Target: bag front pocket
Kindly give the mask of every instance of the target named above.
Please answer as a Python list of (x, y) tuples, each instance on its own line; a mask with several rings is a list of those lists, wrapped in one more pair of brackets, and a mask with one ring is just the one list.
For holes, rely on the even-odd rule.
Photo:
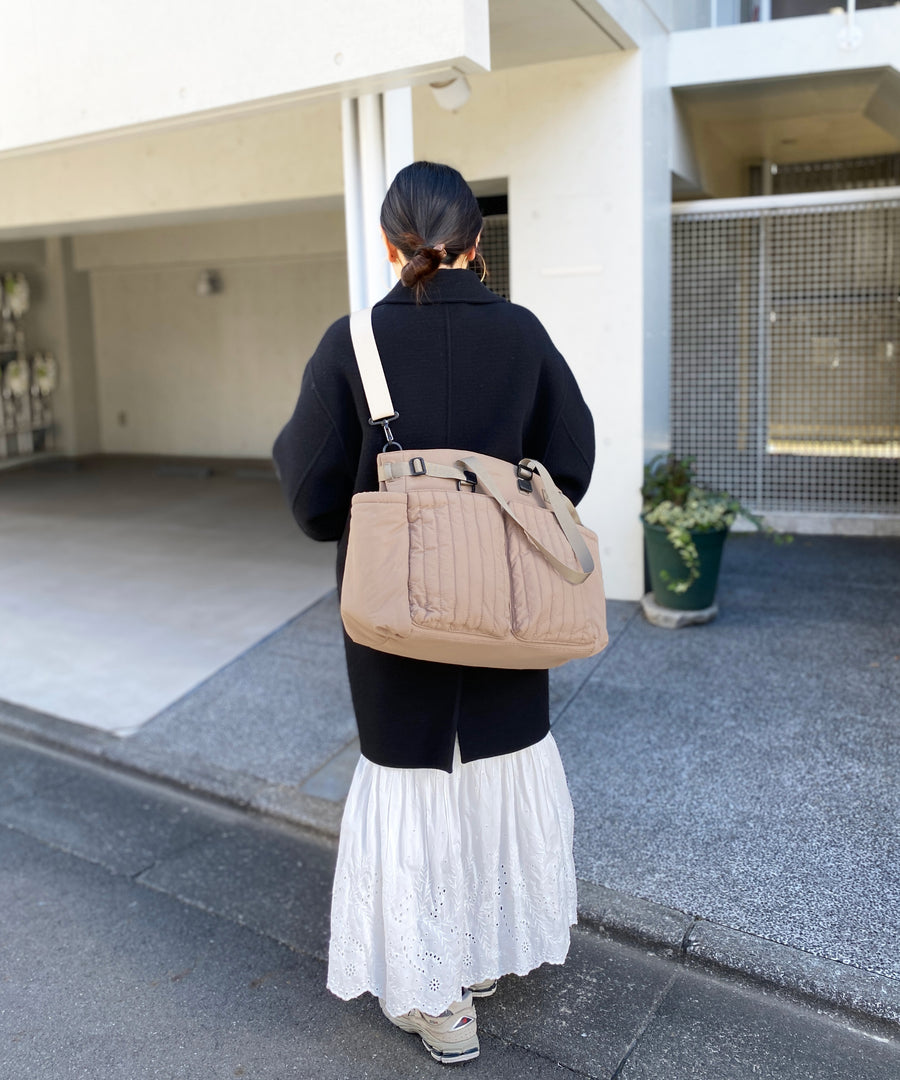
[[(578, 527), (594, 559), (595, 569), (584, 583), (575, 585), (563, 580), (513, 521), (506, 521), (506, 530), (509, 553), (513, 632), (522, 641), (539, 641), (586, 646), (605, 635), (605, 610), (597, 538), (589, 529)], [(516, 504), (516, 511), (534, 536), (560, 561), (574, 570), (580, 569), (571, 547), (551, 511), (523, 504)]]
[(407, 497), (404, 493), (362, 492), (352, 498), (347, 556), (341, 592), (341, 613), (349, 636), (359, 643), (377, 647), (376, 642), (410, 635), (410, 614), (407, 600), (409, 565)]
[(447, 632), (471, 633), (500, 638), (509, 635), (509, 584), (502, 513), (490, 497), (470, 492), (426, 490), (408, 493), (409, 545), (409, 603), (411, 620), (416, 626)]

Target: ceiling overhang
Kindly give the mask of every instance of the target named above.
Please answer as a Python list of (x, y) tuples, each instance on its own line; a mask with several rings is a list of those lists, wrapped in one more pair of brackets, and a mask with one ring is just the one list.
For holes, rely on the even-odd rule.
[[(691, 150), (681, 157), (697, 161), (703, 180), (693, 193), (687, 186), (684, 193), (726, 194), (710, 183), (709, 161), (728, 159), (736, 170), (762, 161), (784, 164), (884, 155), (900, 152), (900, 75), (891, 67), (686, 88), (675, 90), (677, 139)], [(673, 165), (673, 172), (684, 180), (686, 171)]]

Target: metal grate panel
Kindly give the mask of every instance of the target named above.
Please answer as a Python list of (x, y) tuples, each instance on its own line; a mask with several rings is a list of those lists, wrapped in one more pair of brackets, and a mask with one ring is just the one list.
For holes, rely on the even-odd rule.
[(673, 361), (671, 410), (673, 451), (697, 456), (697, 473), (704, 484), (729, 490), (756, 511), (896, 512), (900, 507), (900, 364), (897, 347), (900, 342), (900, 200), (676, 215), (673, 240)]
[[(508, 300), (510, 299), (508, 221), (508, 214), (499, 214), (485, 215), (481, 243), (479, 249), (484, 258), (487, 269), (487, 275), (484, 284), (493, 291)], [(471, 268), (480, 275), (481, 271), (481, 262), (477, 259)]]
[(883, 156), (847, 159), (796, 164), (780, 164), (773, 166), (772, 194), (781, 194), (827, 190), (839, 190), (894, 186), (900, 183), (900, 155), (887, 155)]

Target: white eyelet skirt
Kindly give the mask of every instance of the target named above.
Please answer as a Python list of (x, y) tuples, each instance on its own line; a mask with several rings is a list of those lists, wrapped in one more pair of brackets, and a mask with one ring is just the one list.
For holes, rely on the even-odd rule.
[(361, 757), (355, 770), (342, 821), (333, 892), (327, 987), (345, 1001), (367, 991), (384, 999), (388, 1012), (397, 1016), (415, 1008), (436, 1016), (460, 997), (460, 987), (511, 973), (523, 975), (543, 963), (563, 964), (569, 950), (570, 927), (578, 921), (573, 850), (573, 810), (563, 767), (552, 733), (538, 743), (521, 751), (462, 764), (457, 741), (452, 774), (442, 770), (386, 768)]

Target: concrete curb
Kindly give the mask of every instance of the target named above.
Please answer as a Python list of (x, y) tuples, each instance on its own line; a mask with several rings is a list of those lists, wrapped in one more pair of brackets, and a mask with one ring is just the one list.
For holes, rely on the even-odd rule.
[[(774, 989), (825, 1010), (856, 1018), (862, 1023), (886, 1030), (895, 1038), (900, 1021), (900, 981), (814, 955), (792, 947), (689, 914), (646, 899), (578, 879), (578, 923), (598, 933), (647, 948), (669, 958)], [(133, 745), (115, 736), (8, 703), (0, 702), (0, 731), (32, 743), (102, 763), (131, 774), (309, 830), (334, 842), (337, 838), (344, 804), (303, 793), (288, 785), (280, 785), (226, 769), (214, 769), (201, 760), (172, 756)]]
[(784, 944), (707, 920), (633, 895), (579, 880), (579, 921), (594, 930), (649, 949), (685, 963), (769, 987), (821, 1009), (858, 1018), (859, 1022), (889, 1031), (894, 1038), (900, 1021), (900, 981), (813, 955)]

